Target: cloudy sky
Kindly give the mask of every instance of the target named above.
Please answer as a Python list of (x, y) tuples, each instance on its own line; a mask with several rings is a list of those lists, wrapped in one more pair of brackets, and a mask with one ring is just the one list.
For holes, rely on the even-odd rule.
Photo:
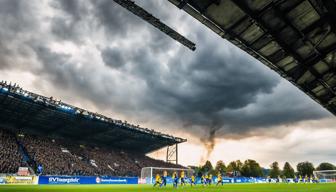
[[(274, 160), (281, 162), (289, 161), (294, 164), (300, 161), (309, 160), (316, 164), (322, 161), (333, 161), (336, 152), (331, 144), (336, 135), (334, 127), (336, 120), (332, 115), (295, 87), (255, 59), (218, 36), (194, 19), (166, 1), (146, 0), (135, 1), (167, 24), (196, 43), (198, 49), (193, 52), (177, 43), (159, 31), (110, 0), (89, 1), (85, 0), (0, 0), (0, 79), (17, 83), (25, 89), (48, 96), (53, 96), (71, 104), (160, 131), (189, 139), (180, 148), (180, 162), (185, 165), (197, 165), (208, 158), (213, 162), (221, 159), (227, 162), (238, 159), (244, 160), (248, 158), (255, 159), (266, 167)], [(156, 152), (150, 155), (161, 159), (162, 152)]]

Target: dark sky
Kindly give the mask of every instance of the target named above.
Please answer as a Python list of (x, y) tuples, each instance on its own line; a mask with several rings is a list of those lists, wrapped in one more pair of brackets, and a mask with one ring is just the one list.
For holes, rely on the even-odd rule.
[[(197, 50), (193, 52), (177, 43), (159, 31), (110, 0), (88, 1), (80, 0), (44, 1), (0, 0), (0, 74), (11, 74), (30, 73), (33, 77), (32, 87), (39, 87), (38, 82), (44, 82), (50, 86), (45, 86), (41, 92), (53, 95), (57, 89), (57, 95), (79, 103), (89, 101), (98, 111), (123, 117), (132, 122), (138, 122), (158, 127), (149, 127), (172, 134), (176, 131), (185, 132), (206, 141), (211, 137), (242, 138), (265, 133), (280, 125), (288, 125), (302, 121), (330, 117), (331, 115), (307, 96), (256, 60), (218, 36), (186, 14), (165, 1), (136, 1), (170, 26), (189, 38), (197, 44)], [(18, 78), (19, 83), (27, 80)]]

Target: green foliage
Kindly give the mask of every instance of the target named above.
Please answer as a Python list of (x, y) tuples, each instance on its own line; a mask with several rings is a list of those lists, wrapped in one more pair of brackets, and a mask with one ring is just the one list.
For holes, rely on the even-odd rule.
[(263, 173), (261, 168), (259, 164), (260, 163), (258, 163), (254, 160), (249, 159), (245, 161), (241, 169), (241, 172), (242, 176), (249, 177), (259, 177), (263, 176)]
[(276, 162), (274, 162), (270, 165), (271, 169), (269, 175), (271, 178), (278, 178), (280, 176), (281, 172), (281, 170), (280, 170), (278, 162), (274, 161)]
[(217, 173), (221, 172), (219, 173), (225, 173), (226, 172), (226, 168), (225, 163), (221, 160), (216, 163), (215, 172)]
[(321, 163), (316, 169), (316, 170), (322, 171), (320, 170), (335, 170), (336, 168), (333, 164), (326, 162)]
[(202, 173), (207, 173), (212, 174), (213, 172), (213, 167), (210, 161), (206, 161), (204, 165), (203, 165), (201, 169)]
[(313, 175), (313, 171), (315, 170), (313, 164), (307, 161), (305, 162), (300, 162), (297, 166), (297, 170), (299, 175), (304, 176), (309, 176)]
[(294, 178), (295, 174), (294, 170), (291, 165), (290, 165), (287, 161), (284, 166), (282, 174), (287, 178)]
[(241, 172), (241, 167), (242, 169), (243, 163), (239, 160), (235, 160), (237, 161), (233, 161), (228, 164), (227, 169), (228, 172), (238, 171)]

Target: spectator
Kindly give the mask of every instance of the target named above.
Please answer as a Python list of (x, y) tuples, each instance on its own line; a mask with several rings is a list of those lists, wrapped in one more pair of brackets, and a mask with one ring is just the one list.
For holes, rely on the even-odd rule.
[(8, 131), (0, 129), (0, 173), (16, 173), (21, 165), (22, 163), (22, 156), (19, 152), (17, 143), (16, 142), (15, 136), (8, 132)]

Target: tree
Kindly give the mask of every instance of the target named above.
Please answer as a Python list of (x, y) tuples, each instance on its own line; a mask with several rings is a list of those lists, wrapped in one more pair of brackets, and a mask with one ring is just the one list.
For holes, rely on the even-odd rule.
[(270, 165), (271, 169), (269, 175), (271, 178), (277, 178), (279, 177), (281, 173), (278, 162), (274, 161), (276, 162), (274, 162)]
[(295, 174), (294, 170), (291, 165), (287, 162), (286, 162), (284, 166), (282, 174), (287, 178), (294, 178)]
[(243, 165), (243, 163), (239, 160), (235, 160), (237, 161), (233, 161), (229, 163), (227, 167), (227, 171), (230, 172), (236, 171), (240, 172)]
[(321, 163), (316, 169), (316, 170), (322, 171), (320, 170), (335, 170), (336, 168), (333, 164), (326, 162)]
[(213, 167), (210, 161), (206, 161), (206, 162), (202, 167), (202, 172), (204, 173), (208, 173), (213, 171)]
[(307, 161), (305, 162), (300, 162), (297, 166), (297, 170), (299, 175), (303, 176), (307, 176), (305, 175), (309, 176), (313, 175), (314, 168), (313, 164)]
[(259, 164), (260, 163), (258, 163), (254, 160), (249, 159), (245, 161), (241, 169), (241, 174), (246, 177), (258, 177), (263, 176), (263, 173), (261, 168)]
[(216, 163), (215, 172), (217, 173), (221, 172), (220, 173), (226, 172), (226, 168), (225, 163), (221, 160), (220, 160)]

